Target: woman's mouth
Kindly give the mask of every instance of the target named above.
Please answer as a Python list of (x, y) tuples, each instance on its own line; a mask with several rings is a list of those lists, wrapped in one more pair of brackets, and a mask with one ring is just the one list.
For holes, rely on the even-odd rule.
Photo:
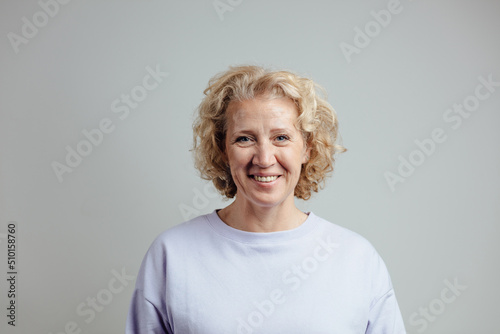
[(251, 177), (255, 179), (256, 181), (261, 182), (268, 183), (266, 182), (271, 182), (275, 180), (279, 177), (278, 175), (272, 176), (262, 176), (252, 175)]

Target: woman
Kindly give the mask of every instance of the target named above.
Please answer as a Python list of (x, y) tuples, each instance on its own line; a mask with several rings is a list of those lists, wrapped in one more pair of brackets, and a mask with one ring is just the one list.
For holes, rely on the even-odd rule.
[(337, 143), (337, 118), (331, 106), (318, 95), (318, 87), (313, 81), (285, 71), (273, 72), (254, 66), (232, 67), (210, 81), (194, 125), (194, 152), (196, 165), (203, 178), (210, 180), (223, 196), (235, 199), (228, 207), (190, 220), (165, 231), (153, 242), (144, 259), (137, 280), (127, 322), (127, 333), (201, 333), (206, 334), (237, 333), (340, 333), (406, 333), (387, 269), (382, 260), (368, 241), (353, 232), (324, 220), (310, 212), (305, 214), (294, 205), (294, 196), (307, 200), (323, 183), (326, 176), (333, 170), (334, 154), (346, 150)]

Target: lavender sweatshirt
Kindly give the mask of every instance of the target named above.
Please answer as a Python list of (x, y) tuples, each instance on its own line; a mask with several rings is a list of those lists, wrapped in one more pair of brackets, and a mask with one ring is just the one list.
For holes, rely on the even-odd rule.
[(235, 229), (225, 224), (214, 212), (197, 217), (167, 230), (155, 239), (144, 258), (138, 275), (126, 325), (126, 334), (165, 333), (174, 334), (224, 334), (228, 333), (245, 334), (307, 334), (319, 333), (358, 334), (405, 334), (404, 325), (388, 272), (383, 261), (370, 243), (358, 234), (327, 221), (311, 213), (303, 224), (291, 230), (266, 233), (247, 232)]

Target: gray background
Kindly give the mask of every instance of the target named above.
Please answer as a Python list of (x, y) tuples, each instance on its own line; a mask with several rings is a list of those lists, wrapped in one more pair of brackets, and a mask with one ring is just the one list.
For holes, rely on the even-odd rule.
[[(186, 219), (227, 205), (197, 176), (190, 153), (192, 117), (209, 77), (233, 64), (255, 64), (291, 70), (310, 77), (325, 87), (338, 114), (343, 143), (350, 151), (339, 156), (335, 172), (324, 190), (307, 202), (297, 201), (299, 207), (360, 233), (374, 244), (389, 268), (408, 333), (498, 333), (497, 324), (500, 274), (499, 265), (500, 174), (499, 133), (500, 86), (454, 129), (443, 117), (448, 109), (473, 95), (480, 76), (500, 82), (500, 1), (460, 1), (400, 0), (400, 12), (348, 61), (341, 50), (341, 43), (354, 44), (355, 26), (363, 30), (374, 18), (370, 12), (386, 9), (390, 1), (292, 1), (232, 0), (231, 11), (218, 15), (212, 0), (186, 1), (76, 1), (60, 4), (57, 13), (16, 51), (7, 34), (22, 35), (23, 17), (30, 21), (42, 10), (38, 1), (0, 2), (0, 70), (0, 246), (2, 278), (6, 273), (5, 231), (8, 221), (19, 222), (18, 313), (16, 329), (6, 325), (5, 310), (0, 316), (1, 333), (60, 333), (68, 323), (75, 322), (82, 333), (123, 333), (134, 280), (110, 298), (92, 320), (77, 313), (77, 307), (92, 298), (110, 296), (108, 284), (117, 270), (135, 277), (149, 244), (162, 231)], [(74, 149), (85, 138), (81, 131), (94, 129), (107, 117), (115, 127), (71, 173), (65, 173), (60, 183), (51, 165), (55, 161), (64, 163), (67, 145)], [(397, 173), (400, 156), (406, 159), (419, 148), (414, 141), (429, 138), (434, 128), (441, 128), (446, 136), (403, 183), (397, 183), (392, 191), (385, 178), (385, 172)], [(111, 103), (141, 84), (149, 66), (170, 73), (123, 121), (111, 108)], [(440, 302), (446, 279), (466, 287), (449, 303)], [(425, 326), (410, 319), (426, 319), (418, 312), (431, 306), (439, 312)], [(6, 281), (0, 280), (2, 309), (6, 302)]]

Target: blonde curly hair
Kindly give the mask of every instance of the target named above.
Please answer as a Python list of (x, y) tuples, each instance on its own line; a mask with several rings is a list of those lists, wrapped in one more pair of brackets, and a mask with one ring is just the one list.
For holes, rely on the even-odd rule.
[(232, 178), (229, 167), (224, 158), (227, 123), (226, 111), (230, 101), (243, 101), (258, 97), (277, 98), (286, 97), (292, 100), (297, 107), (299, 114), (296, 126), (301, 131), (307, 146), (311, 148), (309, 160), (302, 167), (299, 179), (293, 194), (298, 198), (308, 200), (312, 192), (316, 192), (324, 186), (325, 179), (333, 170), (335, 159), (335, 153), (347, 151), (344, 147), (337, 143), (338, 129), (338, 122), (336, 114), (332, 107), (326, 100), (324, 90), (311, 80), (287, 71), (272, 71), (256, 66), (236, 66), (211, 78), (204, 92), (205, 96), (197, 110), (197, 115), (193, 125), (193, 146), (191, 150), (194, 156), (195, 166), (199, 171), (203, 179), (211, 180), (218, 191), (227, 198), (233, 198), (236, 194), (237, 188)]

